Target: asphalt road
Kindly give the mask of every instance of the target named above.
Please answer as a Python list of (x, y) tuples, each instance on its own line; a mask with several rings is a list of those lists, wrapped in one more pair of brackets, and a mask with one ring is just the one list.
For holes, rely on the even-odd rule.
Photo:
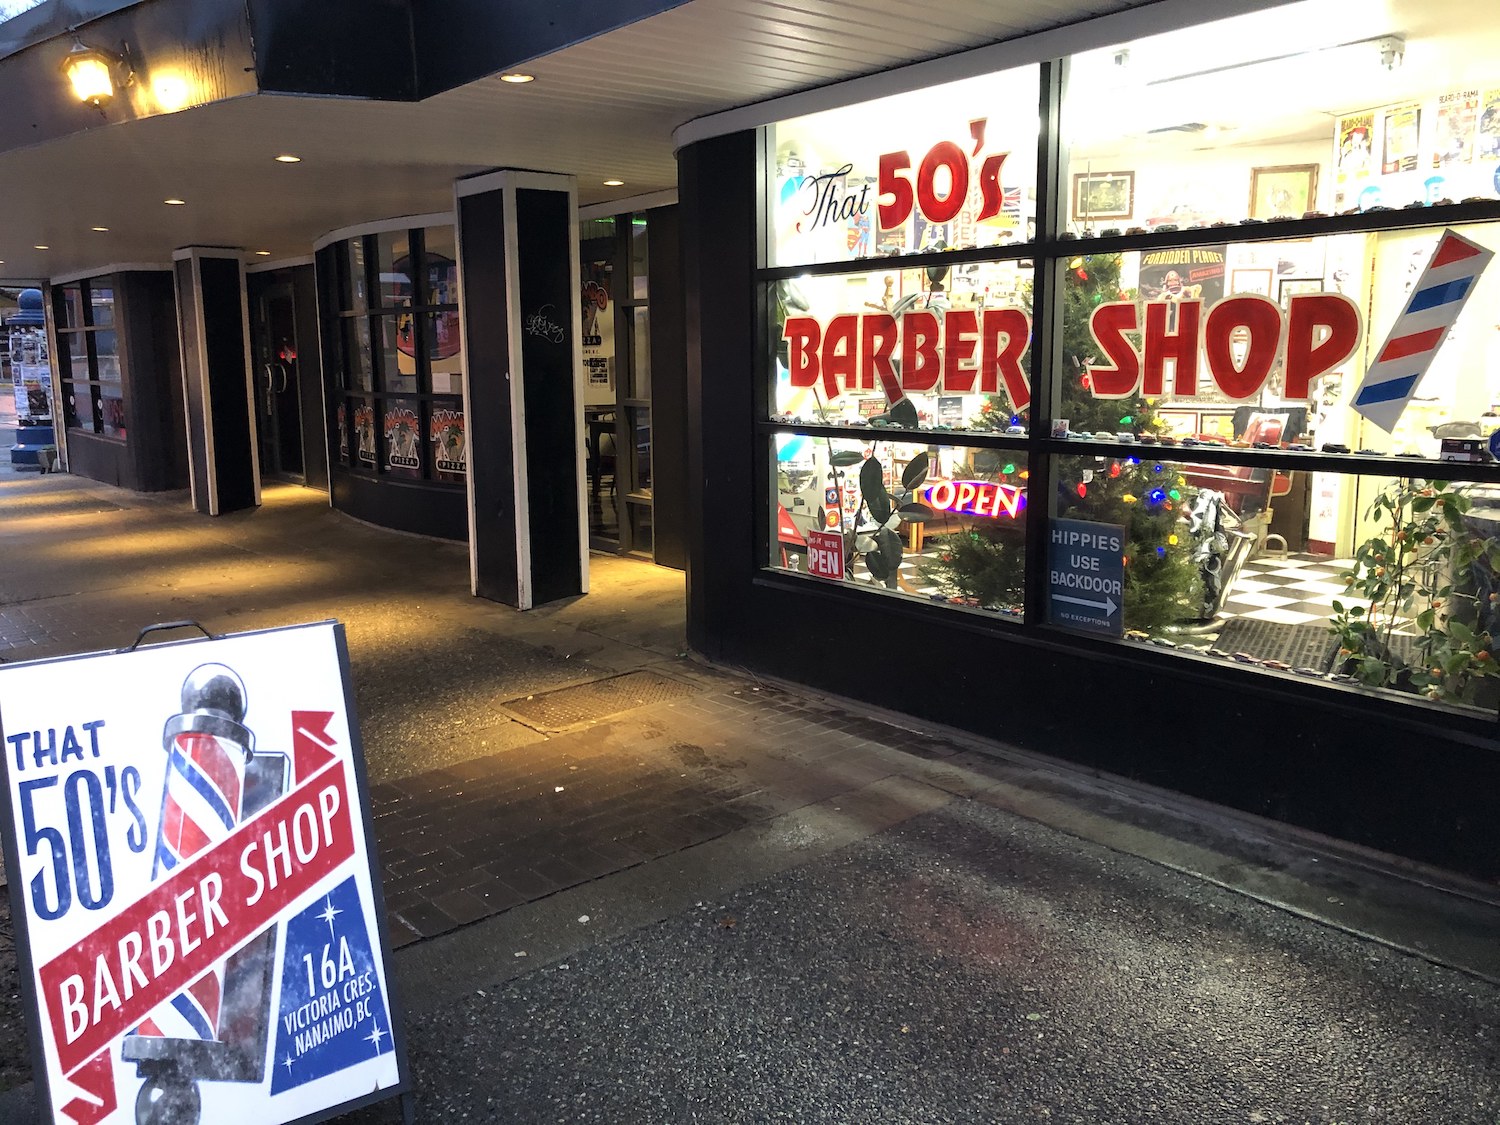
[[(584, 948), (406, 1020), (421, 1122), (1067, 1122), (1110, 1125), (1284, 1122), (1491, 1125), (1500, 1120), (1500, 988), (975, 802), (960, 801), (647, 927)], [(388, 1109), (356, 1120), (390, 1120)]]

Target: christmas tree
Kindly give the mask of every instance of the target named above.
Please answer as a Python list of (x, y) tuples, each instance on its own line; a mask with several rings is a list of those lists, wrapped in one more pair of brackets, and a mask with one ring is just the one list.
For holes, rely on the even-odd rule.
[[(1198, 569), (1191, 557), (1193, 546), (1182, 518), (1190, 490), (1177, 465), (1160, 459), (1158, 448), (1146, 448), (1131, 458), (1059, 457), (1054, 465), (1058, 516), (1121, 526), (1126, 530), (1124, 608), (1126, 628), (1149, 632), (1196, 615), (1202, 597), (1197, 593)], [(1062, 386), (1057, 417), (1068, 419), (1071, 431), (1158, 436), (1165, 428), (1154, 402), (1136, 393), (1123, 399), (1100, 399), (1093, 394), (1088, 368), (1097, 351), (1088, 322), (1095, 308), (1104, 303), (1133, 297), (1120, 288), (1120, 254), (1077, 257), (1067, 264), (1063, 294)]]
[[(1182, 519), (1191, 492), (1177, 465), (1161, 459), (1159, 447), (1143, 446), (1138, 457), (1059, 456), (1053, 465), (1057, 516), (1119, 526), (1125, 528), (1124, 618), (1127, 629), (1149, 632), (1198, 616), (1202, 603), (1197, 564), (1192, 559), (1194, 544)], [(1088, 322), (1094, 309), (1104, 303), (1133, 297), (1120, 288), (1120, 254), (1077, 257), (1067, 264), (1063, 293), (1062, 384), (1056, 417), (1068, 420), (1070, 431), (1159, 436), (1165, 428), (1154, 403), (1138, 394), (1121, 399), (1096, 398), (1087, 369), (1097, 351)], [(1001, 578), (1019, 588), (1018, 560), (1024, 549), (1015, 521), (981, 521), (944, 541), (941, 554), (926, 567), (927, 575), (946, 592), (974, 604), (993, 606), (1002, 599), (995, 595)], [(1008, 463), (1000, 472), (980, 477), (1024, 483), (1025, 472)], [(994, 398), (988, 415), (1010, 410), (1007, 401)], [(1023, 301), (1030, 312), (1030, 286), (1023, 291)]]

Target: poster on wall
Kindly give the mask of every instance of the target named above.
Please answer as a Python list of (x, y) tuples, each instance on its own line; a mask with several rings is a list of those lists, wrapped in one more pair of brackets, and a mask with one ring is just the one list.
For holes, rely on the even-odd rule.
[(416, 413), (411, 406), (389, 401), (384, 412), (383, 427), (387, 469), (419, 471), (421, 464), (419, 445), (419, 424)]
[(387, 974), (389, 959), (342, 625), (324, 623), (0, 667), (0, 720), (9, 815), (0, 818), (31, 1036), (39, 1118), (60, 1125), (129, 1125), (140, 1121), (259, 1125), (318, 1120), (407, 1090), (405, 1056)]
[(1500, 161), (1500, 89), (1485, 92), (1478, 122), (1477, 151), (1477, 159), (1484, 161)]
[(1370, 185), (1374, 146), (1375, 114), (1370, 111), (1337, 118), (1335, 125), (1335, 209), (1340, 211), (1356, 205), (1363, 205), (1361, 195)]
[(584, 399), (588, 403), (613, 403), (615, 358), (614, 315), (610, 289), (612, 271), (607, 261), (584, 262), (581, 299), (581, 336), (583, 363), (586, 378)]
[(1227, 245), (1208, 246), (1143, 252), (1140, 261), (1139, 284), (1141, 296), (1149, 300), (1202, 300), (1206, 307), (1218, 301), (1224, 294)]
[(376, 460), (374, 429), (374, 410), (369, 404), (355, 406), (354, 413), (354, 424), (356, 435), (358, 461), (363, 464), (374, 465)]
[(1388, 175), (1403, 172), (1414, 171), (1417, 167), (1421, 109), (1416, 103), (1387, 109), (1384, 116), (1383, 156), (1381, 166), (1382, 174)]
[(434, 448), (434, 465), (439, 473), (462, 474), (466, 472), (466, 444), (464, 414), (461, 409), (435, 408), (431, 414), (429, 438)]
[(1479, 91), (1476, 89), (1442, 95), (1439, 99), (1432, 168), (1439, 170), (1455, 165), (1469, 164), (1472, 160), (1479, 108)]

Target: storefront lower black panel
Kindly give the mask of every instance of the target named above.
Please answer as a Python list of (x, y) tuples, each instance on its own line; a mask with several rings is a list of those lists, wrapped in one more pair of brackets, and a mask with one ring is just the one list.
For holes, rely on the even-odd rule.
[(1500, 752), (1494, 722), (1219, 664), (1129, 646), (1079, 642), (908, 606), (878, 596), (855, 599), (770, 577), (751, 581), (719, 609), (716, 658), (1038, 752), (1487, 880), (1500, 877)]
[(462, 542), (467, 540), (468, 530), (466, 494), (462, 489), (433, 487), (379, 479), (335, 469), (332, 484), (332, 502), (334, 508), (369, 523), (396, 530)]

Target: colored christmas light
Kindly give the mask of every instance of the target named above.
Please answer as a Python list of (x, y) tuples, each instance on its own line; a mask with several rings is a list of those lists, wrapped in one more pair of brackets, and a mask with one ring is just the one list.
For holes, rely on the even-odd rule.
[(1168, 543), (1174, 546), (1178, 544), (1178, 537), (1175, 533), (1168, 536)]
[(1008, 475), (1015, 473), (1016, 467), (1014, 463), (1007, 463), (1002, 470), (1003, 474)]
[(1122, 425), (1129, 425), (1133, 424), (1133, 415), (1126, 415), (1119, 419), (1119, 423)]
[(1169, 490), (1168, 495), (1173, 501), (1180, 501), (1182, 497), (1180, 491), (1175, 488)]
[(1118, 478), (1121, 471), (1120, 466), (1118, 462), (1112, 462), (1109, 471), (1110, 478)]
[(1147, 498), (1149, 503), (1154, 505), (1163, 503), (1167, 497), (1163, 489), (1158, 488), (1153, 490), (1149, 493)]
[(1087, 486), (1081, 481), (1076, 487), (1077, 493), (1080, 498), (1085, 498), (1087, 495)]
[(1130, 504), (1138, 503), (1138, 498), (1132, 494), (1127, 493), (1122, 498), (1123, 502)]
[(1159, 474), (1163, 472), (1163, 466), (1160, 464), (1155, 464), (1153, 467), (1153, 473)]
[(1158, 557), (1164, 557), (1166, 552), (1166, 548), (1162, 546), (1158, 546), (1156, 550)]

